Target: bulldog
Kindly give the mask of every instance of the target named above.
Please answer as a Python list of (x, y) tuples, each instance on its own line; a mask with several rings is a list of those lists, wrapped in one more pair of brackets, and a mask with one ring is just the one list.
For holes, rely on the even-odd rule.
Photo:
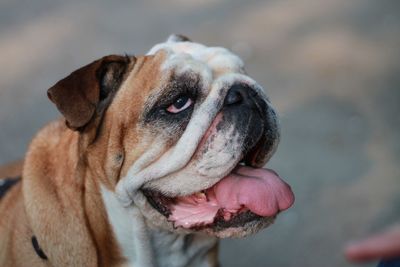
[(62, 114), (62, 118), (45, 126), (32, 141), (24, 160), (22, 179), (15, 181), (0, 201), (0, 266), (55, 266), (59, 267), (82, 266), (127, 266), (131, 267), (164, 266), (218, 266), (217, 253), (218, 238), (241, 237), (254, 233), (271, 224), (278, 213), (293, 205), (294, 197), (290, 188), (274, 171), (263, 168), (275, 150), (279, 139), (279, 130), (277, 117), (262, 87), (246, 74), (242, 60), (225, 48), (206, 46), (174, 34), (166, 42), (155, 45), (145, 56), (106, 56), (73, 72), (48, 90), (48, 96)]

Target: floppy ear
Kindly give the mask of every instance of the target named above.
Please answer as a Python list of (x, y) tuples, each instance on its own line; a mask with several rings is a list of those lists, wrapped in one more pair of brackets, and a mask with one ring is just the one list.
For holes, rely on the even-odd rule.
[(81, 130), (97, 115), (101, 115), (110, 102), (115, 93), (121, 84), (124, 78), (130, 63), (134, 58), (112, 55), (110, 55), (95, 61), (73, 72), (68, 76), (58, 82), (52, 87), (47, 92), (49, 99), (54, 103), (65, 118), (67, 126), (74, 130)]

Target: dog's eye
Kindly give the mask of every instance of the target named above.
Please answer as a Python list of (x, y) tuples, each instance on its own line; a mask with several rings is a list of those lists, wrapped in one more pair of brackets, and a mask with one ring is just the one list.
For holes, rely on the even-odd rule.
[(181, 96), (171, 105), (166, 109), (169, 113), (178, 113), (190, 107), (193, 103), (192, 99), (190, 97), (186, 96)]

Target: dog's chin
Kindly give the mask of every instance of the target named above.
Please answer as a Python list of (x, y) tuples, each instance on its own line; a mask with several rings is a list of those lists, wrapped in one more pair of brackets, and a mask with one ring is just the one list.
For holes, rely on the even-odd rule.
[(237, 225), (227, 226), (225, 224), (221, 226), (217, 224), (212, 227), (203, 229), (204, 232), (209, 235), (215, 236), (219, 238), (240, 238), (257, 233), (259, 231), (267, 227), (273, 223), (276, 217), (258, 217), (247, 222), (243, 222)]

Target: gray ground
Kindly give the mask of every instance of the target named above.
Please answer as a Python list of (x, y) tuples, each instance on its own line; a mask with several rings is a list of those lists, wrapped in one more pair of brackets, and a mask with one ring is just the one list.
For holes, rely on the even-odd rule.
[(2, 0), (0, 4), (0, 164), (22, 157), (33, 134), (48, 121), (59, 115), (47, 99), (46, 89), (73, 70), (103, 55), (113, 53), (144, 53), (151, 45), (164, 39), (172, 32), (185, 33), (197, 41), (231, 48), (244, 58), (249, 73), (264, 85), (281, 116), (282, 128), (282, 141), (277, 153), (269, 165), (280, 173), (292, 186), (297, 197), (295, 207), (280, 216), (273, 226), (257, 235), (241, 240), (226, 240), (222, 241), (221, 256), (223, 266), (302, 266), (309, 267), (352, 266), (343, 259), (342, 247), (346, 240), (357, 238), (400, 219), (400, 198), (399, 194), (400, 164), (400, 3), (396, 0), (279, 0), (261, 1), (257, 0), (145, 1), (134, 3), (130, 1), (104, 1), (100, 3), (84, 4), (79, 1), (62, 1), (46, 0), (28, 1)]

